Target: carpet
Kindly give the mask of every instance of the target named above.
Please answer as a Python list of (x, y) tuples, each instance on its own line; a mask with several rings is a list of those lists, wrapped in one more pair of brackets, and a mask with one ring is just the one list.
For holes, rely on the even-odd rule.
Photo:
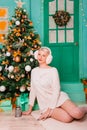
[[(39, 121), (39, 122), (45, 129), (46, 130), (54, 130), (52, 129), (57, 130), (87, 130), (87, 113), (86, 116), (82, 119), (77, 121), (77, 120), (72, 121), (74, 122), (68, 123), (63, 123), (59, 121), (57, 121), (54, 119), (48, 118), (47, 120), (43, 121)], [(39, 114), (39, 111), (34, 111), (33, 113), (32, 111), (32, 116), (37, 119)]]
[(23, 115), (20, 117), (15, 117), (15, 115), (13, 111), (12, 113), (6, 112), (8, 113), (4, 112), (0, 112), (0, 130), (45, 130), (43, 126), (31, 115), (27, 116)]

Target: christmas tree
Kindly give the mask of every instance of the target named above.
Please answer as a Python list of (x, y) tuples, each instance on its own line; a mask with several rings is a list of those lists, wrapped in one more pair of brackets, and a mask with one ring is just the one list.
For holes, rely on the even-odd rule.
[(32, 21), (30, 20), (26, 10), (22, 8), (23, 2), (21, 2), (20, 0), (15, 2), (17, 2), (17, 8), (16, 6), (14, 15), (10, 21), (9, 19), (9, 24), (8, 33), (4, 40), (5, 42), (0, 48), (0, 99), (3, 99), (9, 97), (13, 97), (20, 94), (24, 92), (24, 93), (29, 92), (30, 88), (30, 77), (31, 71), (34, 67), (38, 66), (38, 63), (36, 59), (35, 61), (34, 55), (34, 51), (39, 49), (41, 45), (39, 34), (38, 35), (34, 29)]

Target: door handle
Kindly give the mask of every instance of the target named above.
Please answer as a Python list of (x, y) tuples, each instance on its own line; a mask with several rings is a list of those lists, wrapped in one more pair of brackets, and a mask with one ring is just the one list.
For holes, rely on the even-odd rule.
[(78, 42), (75, 42), (75, 46), (78, 46)]

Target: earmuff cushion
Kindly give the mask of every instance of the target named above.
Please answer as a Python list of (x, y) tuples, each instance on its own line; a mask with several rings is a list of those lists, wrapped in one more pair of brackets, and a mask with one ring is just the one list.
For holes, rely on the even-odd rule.
[(49, 64), (50, 64), (53, 58), (51, 54), (49, 54), (46, 60), (46, 63)]
[(34, 52), (34, 57), (37, 61), (38, 52), (38, 50)]
[[(47, 47), (41, 47), (45, 49), (45, 48), (48, 49), (50, 53), (47, 58), (46, 61), (47, 64), (50, 64), (53, 58), (52, 53), (51, 55), (51, 50)], [(37, 61), (38, 51), (38, 50), (34, 52), (34, 56)]]

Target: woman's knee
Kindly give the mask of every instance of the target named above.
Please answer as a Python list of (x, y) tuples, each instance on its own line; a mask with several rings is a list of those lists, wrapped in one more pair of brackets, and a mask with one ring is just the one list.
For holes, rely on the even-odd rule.
[(62, 119), (62, 122), (67, 123), (68, 123), (72, 122), (73, 118), (72, 117), (68, 115), (64, 115)]
[(71, 116), (76, 119), (81, 119), (84, 115), (84, 114), (78, 107), (76, 108), (72, 111), (72, 115)]
[(58, 113), (54, 111), (51, 116), (51, 118), (55, 119), (59, 121), (61, 121), (65, 123), (67, 123), (72, 122), (73, 118), (73, 117), (69, 115), (69, 114), (65, 112), (62, 114)]

